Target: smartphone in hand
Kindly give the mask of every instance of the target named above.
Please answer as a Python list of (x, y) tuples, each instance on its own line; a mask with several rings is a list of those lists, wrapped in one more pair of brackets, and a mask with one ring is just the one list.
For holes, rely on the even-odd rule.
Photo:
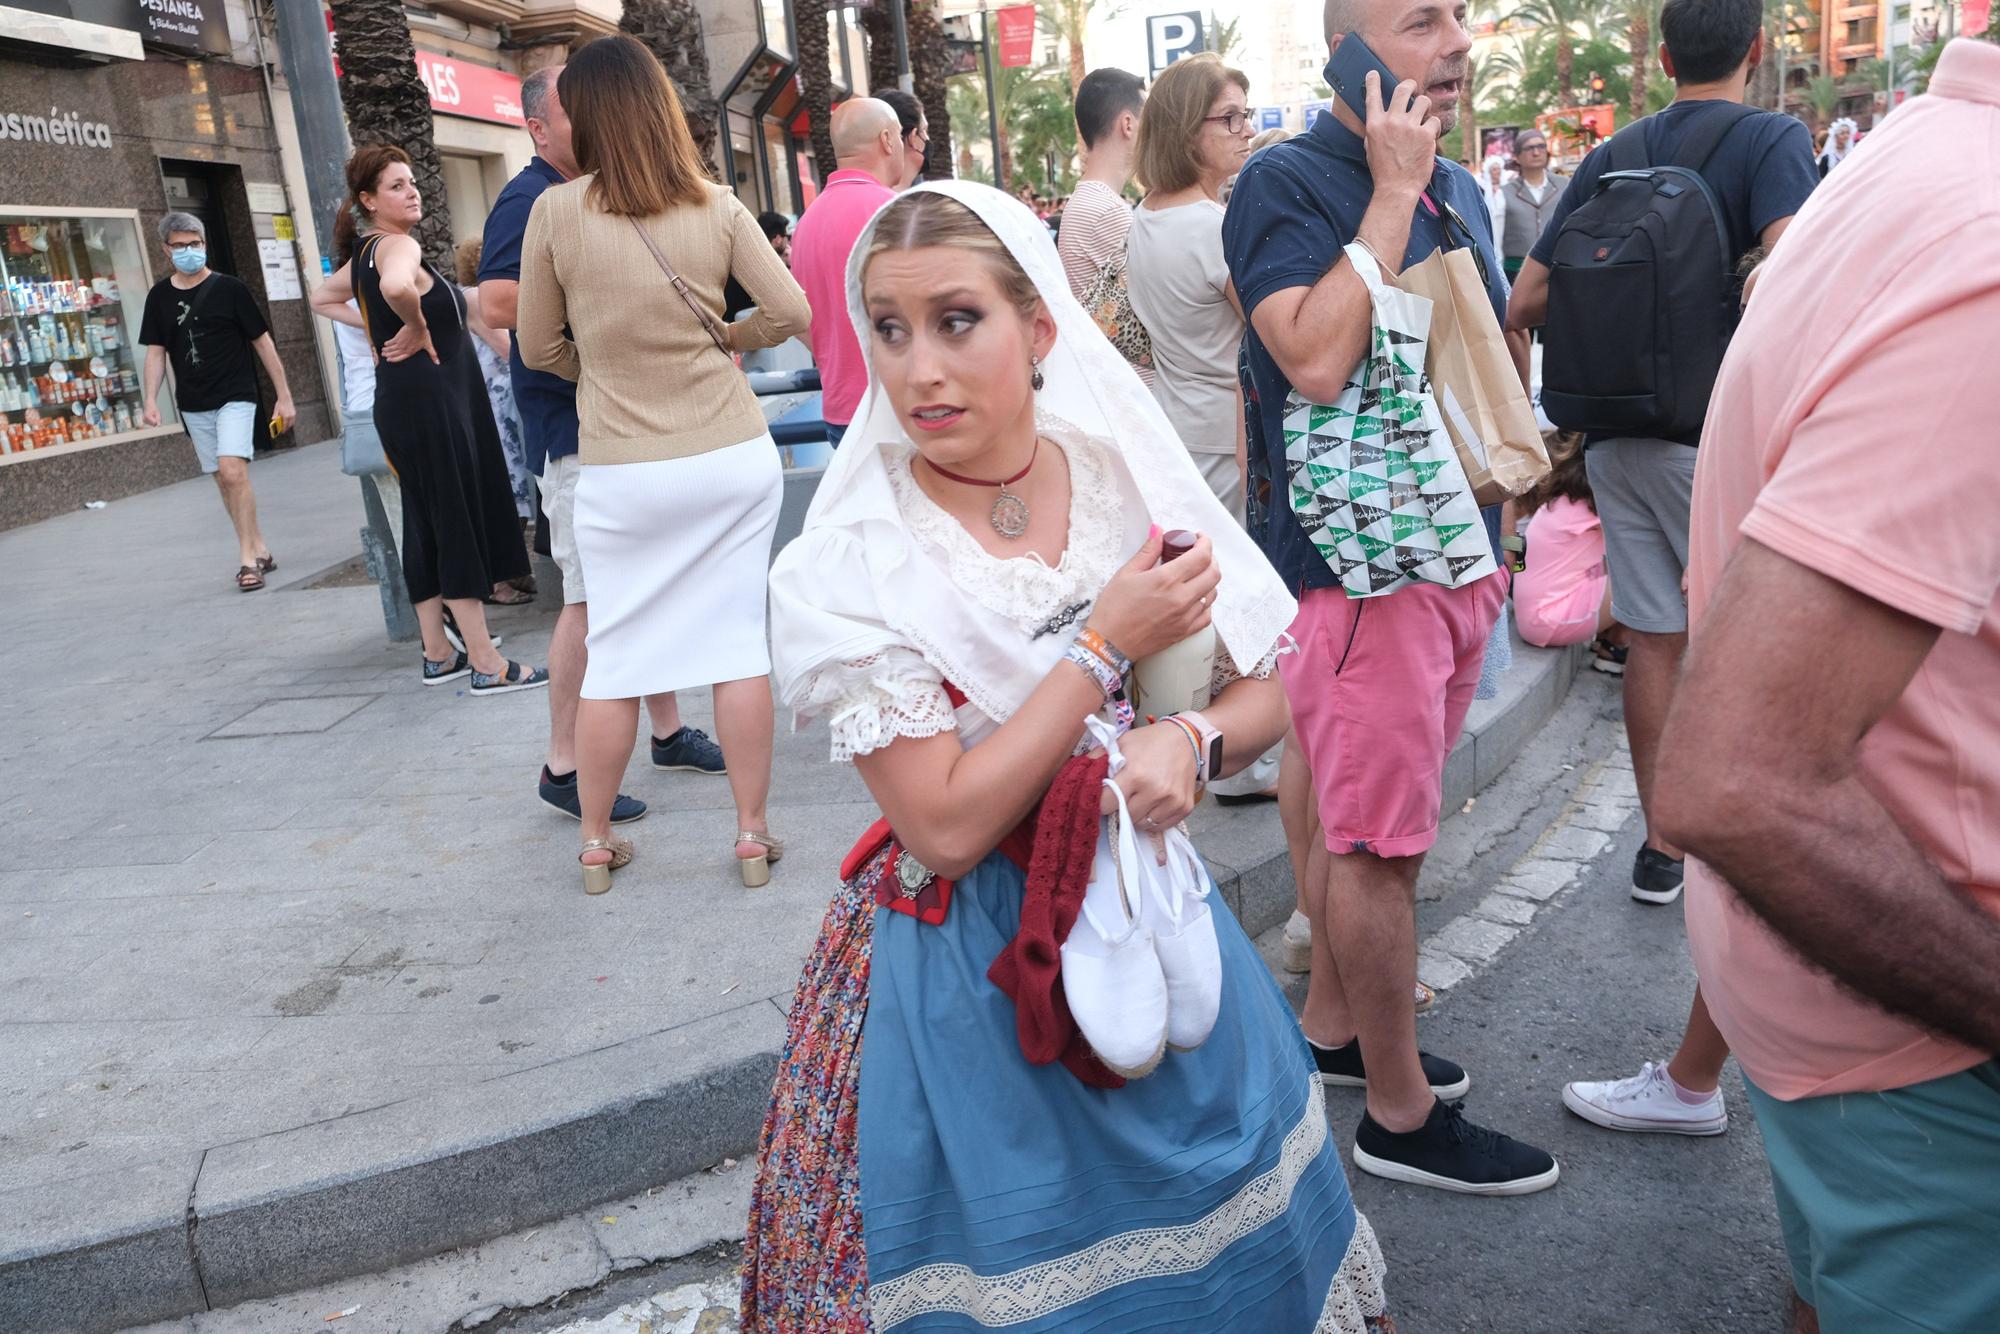
[(1344, 36), (1325, 69), (1326, 81), (1365, 125), (1369, 115), (1365, 78), (1368, 71), (1375, 70), (1380, 78), (1380, 103), (1377, 110), (1386, 108), (1389, 95), (1400, 80), (1365, 43), (1357, 33), (1349, 32)]

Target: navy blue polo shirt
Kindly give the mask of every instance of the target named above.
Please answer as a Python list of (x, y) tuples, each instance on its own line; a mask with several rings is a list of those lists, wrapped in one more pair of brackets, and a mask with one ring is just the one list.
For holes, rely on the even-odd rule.
[[(1262, 150), (1248, 161), (1234, 185), (1223, 224), (1224, 249), (1245, 316), (1276, 291), (1316, 284), (1341, 257), (1344, 247), (1353, 241), (1374, 193), (1363, 141), (1326, 112), (1305, 134)], [(1249, 482), (1246, 526), (1286, 583), (1293, 590), (1338, 586), (1334, 571), (1314, 547), (1285, 499), (1283, 413), (1291, 384), (1251, 324), (1246, 334), (1239, 368), (1245, 394)], [(1497, 319), (1503, 317), (1508, 290), (1484, 197), (1474, 177), (1454, 162), (1439, 158), (1430, 194), (1453, 210), (1467, 228), (1461, 232), (1421, 199), (1415, 209), (1403, 267), (1418, 263), (1440, 247), (1474, 243), (1485, 258), (1489, 295)]]
[[(553, 373), (528, 368), (520, 356), (517, 339), (510, 333), (510, 379), (524, 430), (528, 469), (539, 477), (546, 459), (574, 455), (578, 449), (577, 385)], [(507, 184), (493, 206), (485, 224), (478, 280), (519, 280), (525, 231), (535, 202), (545, 190), (566, 180), (553, 166), (537, 156)]]

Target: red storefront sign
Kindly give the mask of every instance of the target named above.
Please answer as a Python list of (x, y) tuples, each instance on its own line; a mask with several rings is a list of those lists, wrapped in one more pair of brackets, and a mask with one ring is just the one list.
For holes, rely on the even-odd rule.
[(1031, 4), (999, 9), (995, 13), (998, 29), (998, 44), (999, 62), (1002, 67), (1024, 67), (1031, 64), (1035, 28), (1036, 8)]
[(510, 73), (420, 49), (415, 52), (418, 71), (429, 93), (431, 107), (437, 112), (519, 127), (526, 125), (521, 106), (521, 80)]

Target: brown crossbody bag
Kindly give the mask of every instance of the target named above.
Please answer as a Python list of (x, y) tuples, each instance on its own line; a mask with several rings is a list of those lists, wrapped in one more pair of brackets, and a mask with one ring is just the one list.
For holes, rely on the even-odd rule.
[(728, 343), (726, 328), (717, 316), (708, 310), (697, 301), (685, 281), (678, 275), (638, 218), (627, 218), (661, 269), (718, 349), (726, 356), (734, 356)]

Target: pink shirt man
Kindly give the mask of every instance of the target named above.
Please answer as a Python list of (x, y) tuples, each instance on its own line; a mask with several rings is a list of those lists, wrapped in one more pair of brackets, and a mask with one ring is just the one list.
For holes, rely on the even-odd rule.
[(867, 366), (847, 308), (846, 274), (849, 257), (862, 230), (878, 210), (895, 198), (895, 192), (864, 170), (836, 170), (794, 228), (792, 243), (792, 272), (806, 294), (813, 316), (811, 338), (814, 356), (821, 373), (823, 414), (827, 423), (843, 427), (851, 422), (867, 385)]
[[(2000, 380), (1978, 364), (2000, 324), (2000, 180), (1965, 169), (1967, 143), (2000, 143), (2000, 47), (1959, 41), (1942, 57), (1928, 95), (1901, 108), (1810, 198), (1767, 265), (1714, 391), (1694, 486), (1689, 574), (1690, 623), (1697, 627), (1732, 551), (1746, 537), (1944, 632), (1895, 706), (1862, 741), (1862, 778), (1923, 852), (1982, 909), (2000, 917), (2000, 465)], [(1753, 1082), (1778, 1100), (1896, 1088), (1956, 1073), (1991, 1058), (1861, 1000), (1800, 960), (1710, 870), (1690, 860), (1685, 901), (1690, 944), (1710, 1011)], [(1939, 207), (1938, 182), (1955, 182), (1949, 207)]]

